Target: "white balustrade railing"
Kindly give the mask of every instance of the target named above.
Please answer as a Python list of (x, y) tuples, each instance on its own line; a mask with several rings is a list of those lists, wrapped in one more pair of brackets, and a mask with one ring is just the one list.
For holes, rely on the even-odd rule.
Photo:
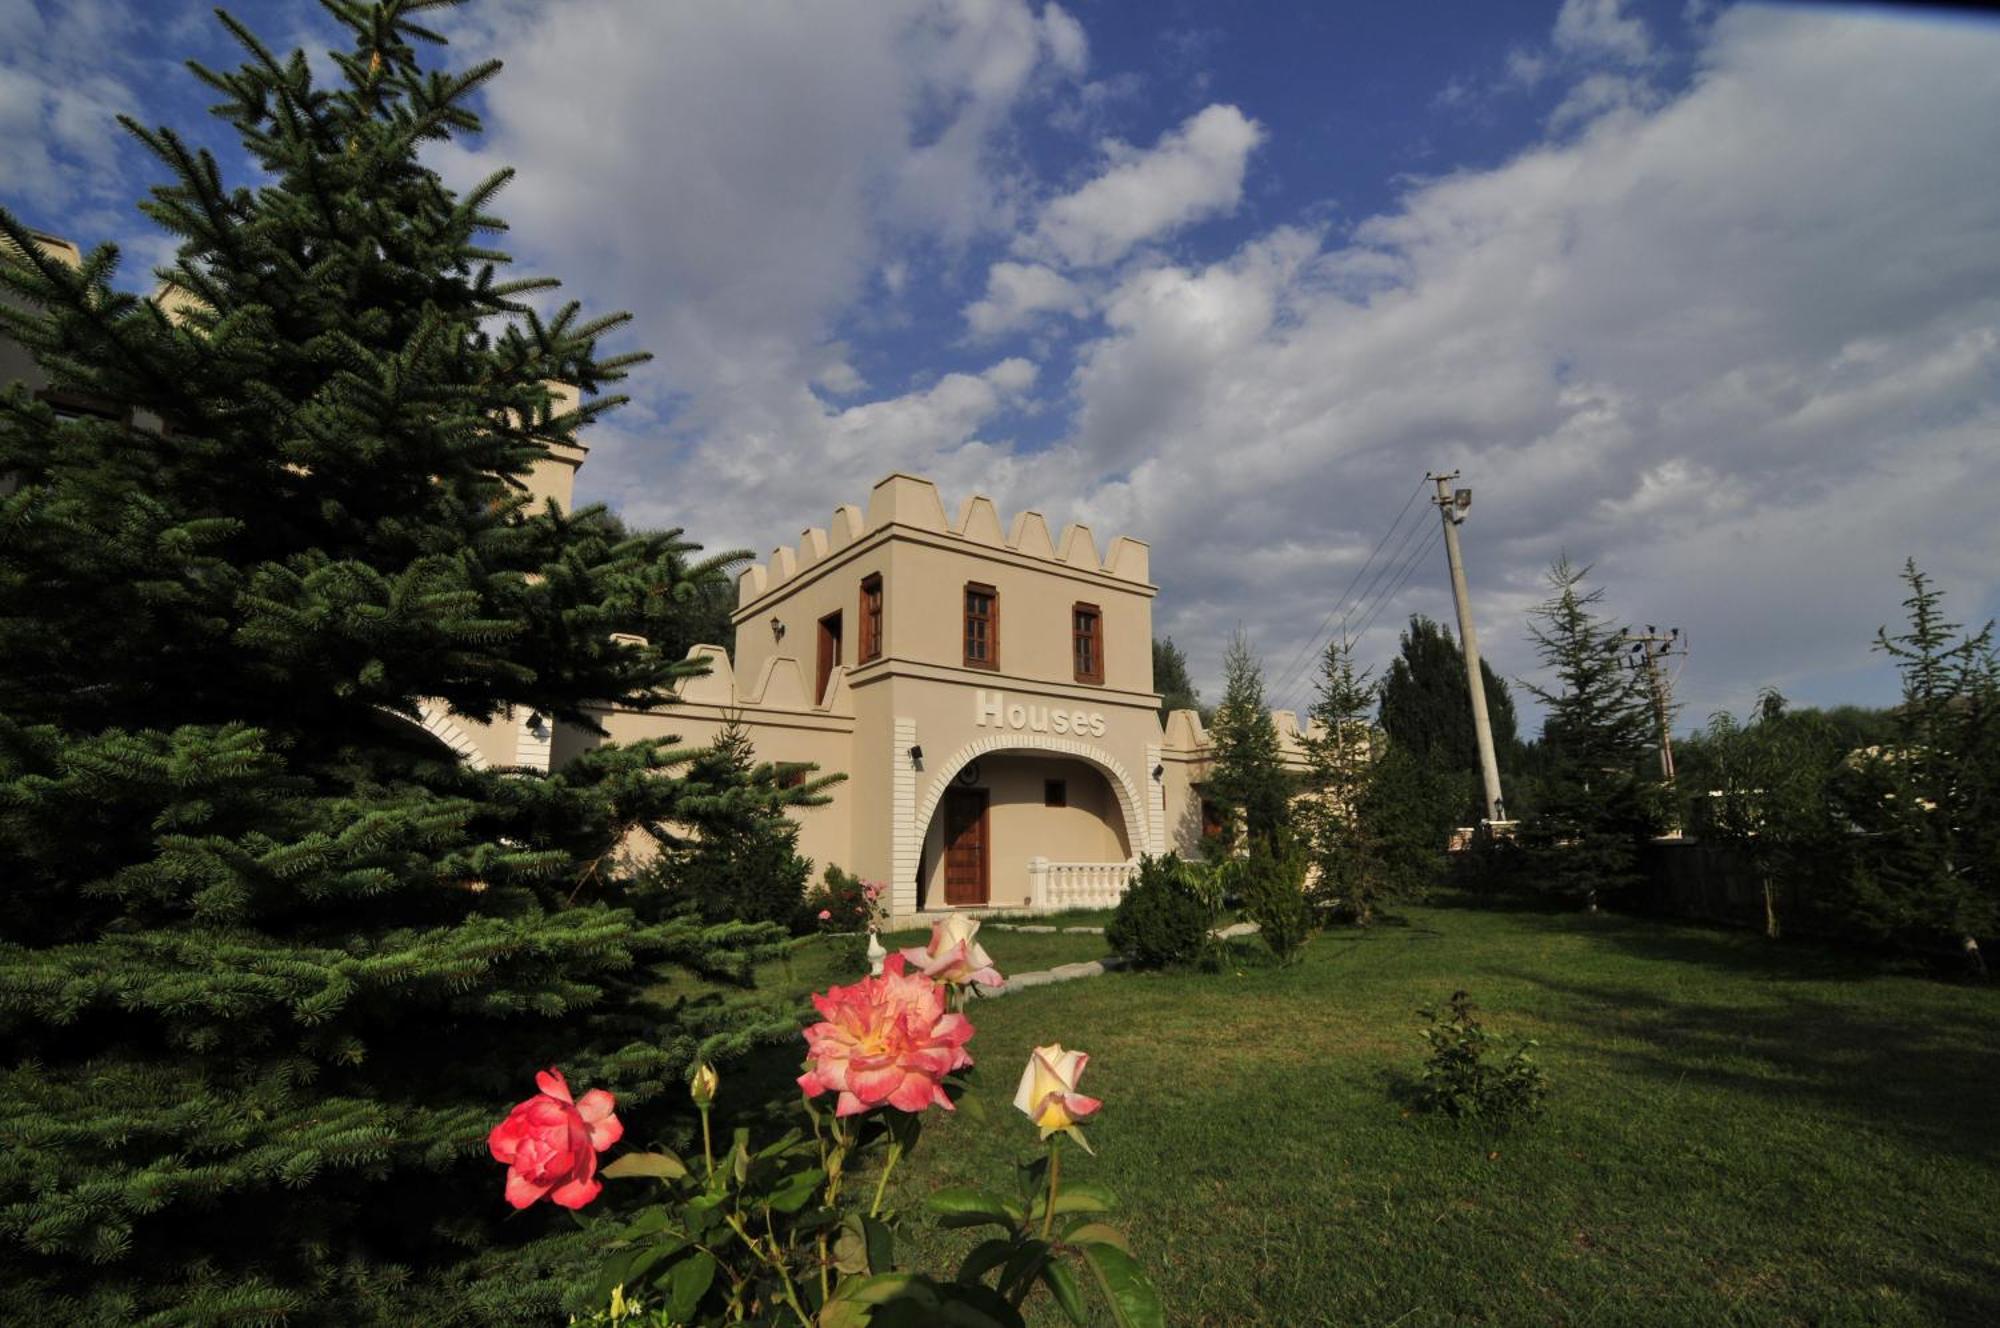
[(1115, 905), (1138, 874), (1137, 861), (1078, 863), (1053, 862), (1045, 858), (1036, 857), (1029, 860), (1030, 896), (1037, 910), (1108, 907)]

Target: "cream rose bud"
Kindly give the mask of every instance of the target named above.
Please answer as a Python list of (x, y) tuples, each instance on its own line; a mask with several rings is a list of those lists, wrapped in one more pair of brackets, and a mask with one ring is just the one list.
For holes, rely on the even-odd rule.
[(1095, 1114), (1102, 1105), (1100, 1100), (1081, 1095), (1075, 1090), (1089, 1056), (1082, 1051), (1066, 1050), (1059, 1044), (1034, 1048), (1017, 1090), (1013, 1104), (1039, 1126), (1043, 1140), (1058, 1132), (1067, 1133), (1080, 1144), (1085, 1143), (1076, 1123)]
[(719, 1076), (715, 1068), (705, 1062), (700, 1062), (691, 1076), (690, 1088), (691, 1096), (697, 1107), (706, 1107), (713, 1103), (719, 1090)]
[(937, 922), (926, 945), (906, 948), (901, 952), (907, 962), (932, 980), (956, 987), (971, 984), (990, 987), (1003, 985), (1004, 980), (991, 959), (975, 939), (980, 923), (978, 919), (952, 913)]

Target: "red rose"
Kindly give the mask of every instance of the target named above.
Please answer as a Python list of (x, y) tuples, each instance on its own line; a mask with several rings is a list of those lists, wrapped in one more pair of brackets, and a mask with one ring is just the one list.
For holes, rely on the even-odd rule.
[(622, 1137), (622, 1125), (613, 1113), (615, 1097), (602, 1089), (587, 1092), (579, 1102), (573, 1101), (564, 1076), (554, 1068), (536, 1074), (540, 1093), (516, 1106), (488, 1137), (493, 1158), (509, 1166), (504, 1198), (514, 1207), (523, 1210), (546, 1195), (557, 1204), (574, 1210), (585, 1206), (599, 1194), (603, 1185), (595, 1178), (597, 1155)]

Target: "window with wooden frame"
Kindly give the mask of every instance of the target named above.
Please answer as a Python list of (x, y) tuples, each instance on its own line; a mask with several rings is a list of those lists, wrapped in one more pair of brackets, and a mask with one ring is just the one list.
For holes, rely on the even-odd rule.
[(824, 704), (828, 684), (833, 670), (842, 663), (842, 614), (836, 612), (819, 619), (817, 663), (817, 677), (814, 695), (814, 704)]
[(999, 616), (997, 592), (993, 586), (983, 583), (967, 582), (964, 588), (963, 661), (965, 667), (995, 670), (999, 669)]
[(1104, 651), (1101, 613), (1097, 605), (1078, 602), (1072, 606), (1072, 630), (1074, 677), (1076, 681), (1097, 684), (1104, 683)]
[(866, 663), (881, 658), (883, 644), (883, 582), (880, 574), (873, 574), (864, 578), (860, 585), (858, 663)]

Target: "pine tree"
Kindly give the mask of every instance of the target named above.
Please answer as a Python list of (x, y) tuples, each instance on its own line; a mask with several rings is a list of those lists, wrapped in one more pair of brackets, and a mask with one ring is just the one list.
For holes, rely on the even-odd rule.
[[(100, 247), (72, 270), (0, 212), (0, 323), (62, 391), (130, 408), (114, 418), (60, 414), (16, 383), (0, 398), (0, 1073), (0, 1318), (9, 1322), (387, 1324), (549, 1322), (578, 1278), (582, 1236), (559, 1214), (506, 1215), (482, 1137), (540, 1067), (559, 1062), (575, 1085), (612, 1089), (635, 1132), (671, 1136), (687, 1064), (785, 1027), (646, 1001), (660, 962), (736, 975), (773, 929), (707, 922), (633, 887), (618, 852), (631, 833), (669, 834), (729, 790), (684, 774), (692, 754), (660, 743), (599, 747), (551, 775), (467, 769), (413, 722), (426, 700), (476, 720), (526, 710), (588, 726), (590, 700), (650, 706), (688, 666), (609, 639), (634, 602), (674, 576), (670, 539), (625, 535), (603, 512), (532, 505), (522, 484), (532, 465), (623, 398), (603, 392), (642, 356), (599, 351), (623, 316), (537, 315), (522, 299), (553, 282), (502, 278), (491, 205), (505, 172), (456, 197), (420, 159), (421, 146), (478, 129), (467, 102), (499, 65), (435, 73), (416, 54), (441, 39), (415, 21), (443, 0), (325, 1), (352, 38), (331, 87), (224, 15), (248, 60), (232, 73), (193, 67), (262, 176), (243, 188), (174, 130), (128, 127), (173, 173), (142, 208), (183, 242), (169, 270), (177, 311), (116, 289), (117, 251)], [(564, 408), (547, 384), (579, 384), (584, 404)]]
[(1304, 822), (1318, 874), (1317, 894), (1351, 911), (1357, 924), (1367, 925), (1388, 884), (1372, 792), (1375, 765), (1381, 754), (1382, 737), (1369, 722), (1378, 691), (1365, 672), (1355, 670), (1351, 642), (1340, 638), (1330, 641), (1323, 655), (1305, 748), (1308, 764), (1304, 797), (1296, 806)]
[(1172, 711), (1182, 709), (1200, 711), (1200, 695), (1189, 674), (1186, 656), (1170, 638), (1155, 638), (1152, 644), (1153, 672), (1153, 688), (1161, 694), (1160, 717), (1163, 724)]
[(1214, 754), (1205, 794), (1215, 805), (1222, 819), (1222, 848), (1232, 851), (1246, 833), (1252, 847), (1262, 846), (1275, 854), (1281, 830), (1288, 824), (1291, 780), (1282, 765), (1277, 731), (1265, 701), (1262, 668), (1242, 632), (1235, 633), (1224, 657), (1224, 697), (1216, 712), (1210, 733)]
[(1906, 563), (1908, 629), (1896, 635), (1878, 630), (1876, 647), (1894, 660), (1902, 679), (1903, 702), (1895, 713), (1896, 742), (1861, 759), (1843, 789), (1845, 810), (1868, 834), (1861, 860), (1842, 894), (1848, 918), (1866, 932), (1920, 946), (1941, 937), (1956, 942), (1975, 972), (1986, 972), (1977, 938), (2000, 925), (2000, 839), (1993, 822), (2000, 805), (2000, 678), (1990, 622), (1971, 635), (1944, 618), (1941, 594), (1912, 560)]
[(1554, 688), (1529, 687), (1546, 708), (1542, 739), (1547, 772), (1541, 807), (1528, 822), (1526, 839), (1546, 888), (1596, 909), (1600, 895), (1619, 893), (1637, 882), (1637, 845), (1652, 830), (1655, 811), (1635, 771), (1650, 742), (1650, 710), (1637, 678), (1622, 663), (1620, 632), (1592, 610), (1603, 598), (1603, 588), (1584, 589), (1589, 567), (1574, 568), (1564, 556), (1554, 563), (1548, 577), (1553, 596), (1534, 610), (1530, 632), (1544, 665), (1555, 675)]

